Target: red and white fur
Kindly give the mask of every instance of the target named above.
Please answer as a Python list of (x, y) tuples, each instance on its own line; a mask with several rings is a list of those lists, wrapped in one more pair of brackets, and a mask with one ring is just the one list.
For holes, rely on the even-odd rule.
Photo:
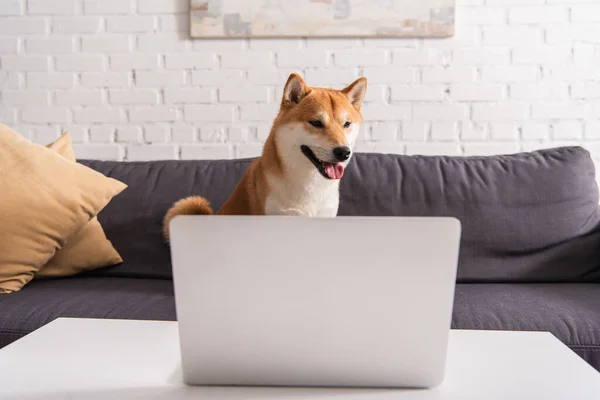
[[(215, 214), (220, 215), (296, 215), (322, 217), (333, 217), (337, 215), (339, 203), (339, 185), (345, 169), (350, 160), (363, 119), (360, 110), (367, 87), (367, 78), (360, 78), (342, 90), (309, 87), (298, 74), (291, 74), (285, 86), (279, 112), (274, 121), (261, 156), (251, 164), (230, 197)], [(178, 201), (167, 213), (164, 220), (164, 233), (167, 240), (169, 222), (175, 215), (212, 214), (212, 208), (204, 197), (193, 196)]]

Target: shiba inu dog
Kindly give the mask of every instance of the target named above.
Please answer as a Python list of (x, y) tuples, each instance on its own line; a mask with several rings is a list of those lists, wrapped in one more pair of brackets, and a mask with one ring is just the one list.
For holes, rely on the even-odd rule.
[[(343, 90), (309, 87), (299, 74), (291, 74), (285, 86), (279, 112), (273, 123), (272, 128), (263, 148), (262, 155), (251, 164), (230, 197), (215, 214), (222, 215), (292, 215), (332, 217), (337, 216), (339, 201), (339, 185), (345, 169), (352, 156), (353, 149), (363, 120), (360, 109), (367, 87), (367, 78), (359, 78)], [(193, 196), (177, 201), (164, 217), (163, 233), (168, 241), (168, 223), (175, 215), (208, 215), (213, 213), (209, 202), (203, 197)]]

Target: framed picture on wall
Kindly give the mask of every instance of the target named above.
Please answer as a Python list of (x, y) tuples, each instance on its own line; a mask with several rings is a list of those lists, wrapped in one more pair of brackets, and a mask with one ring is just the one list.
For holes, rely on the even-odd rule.
[(454, 35), (454, 22), (455, 0), (191, 0), (191, 35), (195, 38), (238, 37), (448, 37)]

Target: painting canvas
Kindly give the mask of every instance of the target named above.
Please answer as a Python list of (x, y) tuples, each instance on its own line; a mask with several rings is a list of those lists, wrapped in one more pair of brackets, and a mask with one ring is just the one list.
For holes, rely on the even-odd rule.
[(454, 20), (455, 0), (191, 0), (191, 35), (196, 38), (209, 37), (320, 37), (442, 37), (452, 36), (454, 32)]

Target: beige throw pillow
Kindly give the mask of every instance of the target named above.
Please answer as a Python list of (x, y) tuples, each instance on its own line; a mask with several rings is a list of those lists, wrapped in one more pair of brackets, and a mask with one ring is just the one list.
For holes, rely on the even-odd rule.
[(105, 176), (91, 169), (63, 157), (53, 150), (29, 142), (7, 126), (0, 124), (0, 293), (8, 293), (19, 290), (55, 255), (56, 251), (64, 246), (68, 238), (85, 226), (112, 198), (126, 188), (125, 184)]
[[(107, 238), (99, 220), (95, 217), (80, 230), (68, 239), (64, 247), (58, 250), (54, 256), (42, 269), (35, 273), (35, 278), (70, 276), (78, 273), (121, 263), (123, 260)], [(65, 133), (59, 139), (45, 147), (55, 151), (67, 159), (72, 161), (76, 160), (69, 133)]]

